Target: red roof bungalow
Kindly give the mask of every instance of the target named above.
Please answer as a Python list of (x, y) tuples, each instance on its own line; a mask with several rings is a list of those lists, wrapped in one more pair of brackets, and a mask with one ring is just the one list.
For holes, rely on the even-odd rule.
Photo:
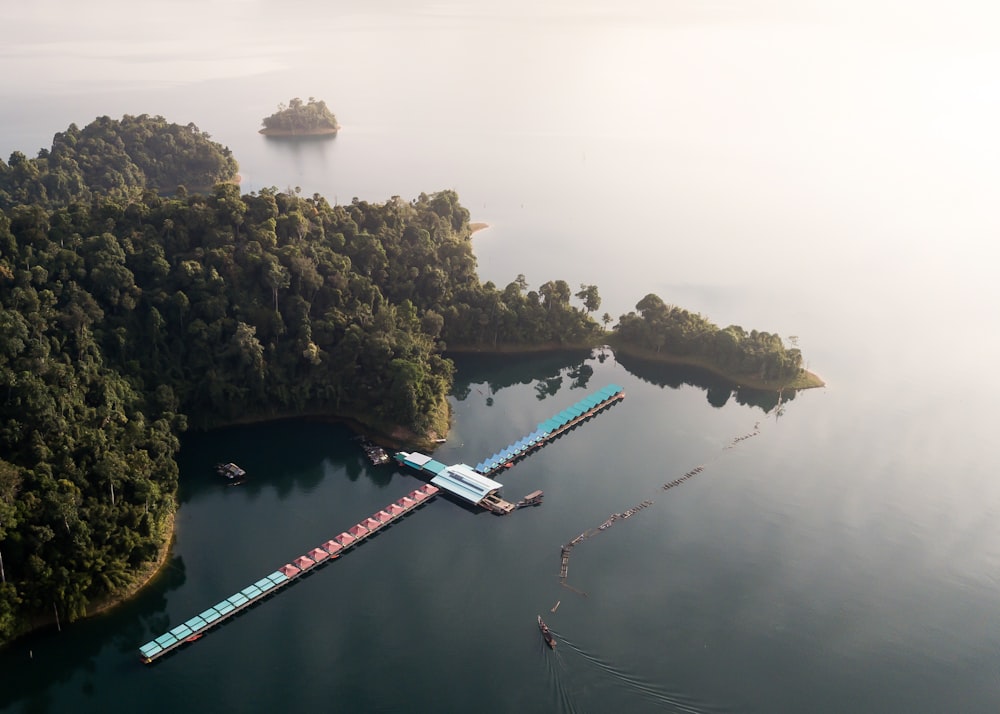
[(312, 560), (306, 556), (302, 555), (297, 558), (293, 561), (294, 565), (303, 571), (315, 565), (315, 561)]
[(343, 547), (346, 547), (355, 542), (356, 539), (350, 534), (346, 532), (341, 533), (333, 539)]
[(394, 517), (386, 510), (382, 510), (377, 513), (372, 517), (377, 520), (384, 525), (390, 522)]
[(329, 554), (325, 551), (318, 547), (308, 552), (308, 556), (317, 563), (321, 562), (329, 557)]
[(295, 577), (301, 572), (299, 568), (294, 565), (289, 563), (279, 568), (279, 571), (283, 573), (286, 577), (291, 578)]
[(335, 555), (341, 550), (343, 546), (334, 540), (330, 540), (319, 546), (331, 555)]
[(422, 491), (418, 489), (410, 493), (409, 496), (417, 502), (421, 502), (427, 499), (428, 495)]
[(349, 533), (357, 539), (368, 535), (369, 531), (361, 524), (356, 524), (349, 529)]
[(397, 517), (405, 513), (405, 509), (397, 503), (393, 503), (388, 506), (385, 510), (393, 517)]
[(411, 508), (416, 505), (416, 501), (406, 496), (405, 496), (396, 502), (402, 509), (407, 510)]
[(370, 531), (373, 531), (377, 529), (382, 526), (381, 522), (372, 517), (369, 517), (364, 521), (362, 525)]
[(429, 496), (439, 493), (439, 488), (431, 484), (425, 484), (419, 489)]

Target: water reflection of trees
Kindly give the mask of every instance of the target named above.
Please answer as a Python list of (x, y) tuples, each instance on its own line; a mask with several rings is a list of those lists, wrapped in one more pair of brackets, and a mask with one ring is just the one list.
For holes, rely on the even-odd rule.
[(719, 409), (732, 400), (743, 406), (756, 407), (767, 413), (795, 398), (795, 390), (785, 390), (779, 395), (777, 391), (757, 390), (739, 386), (700, 368), (651, 361), (623, 354), (613, 354), (608, 348), (598, 348), (592, 351), (577, 350), (523, 355), (493, 354), (452, 356), (457, 368), (452, 396), (463, 402), (478, 385), (486, 384), (488, 388), (487, 407), (492, 405), (491, 395), (504, 388), (519, 384), (533, 386), (538, 400), (543, 400), (556, 395), (561, 388), (588, 389), (594, 373), (593, 361), (603, 364), (608, 359), (613, 358), (631, 374), (650, 384), (677, 389), (683, 386), (693, 386), (705, 391), (707, 402)]
[(564, 385), (564, 380), (568, 379), (570, 388), (585, 388), (594, 370), (586, 363), (593, 356), (589, 350), (569, 350), (563, 351), (516, 355), (504, 354), (473, 354), (450, 355), (457, 367), (452, 394), (459, 401), (464, 401), (471, 393), (475, 385), (486, 384), (491, 395), (513, 385), (534, 385), (538, 399), (545, 399), (556, 394)]
[(705, 391), (707, 400), (713, 407), (720, 408), (724, 406), (732, 399), (741, 405), (759, 408), (767, 413), (779, 405), (792, 400), (795, 396), (795, 390), (786, 389), (781, 392), (766, 390), (758, 390), (742, 387), (702, 369), (690, 366), (667, 364), (643, 359), (623, 354), (616, 354), (616, 361), (630, 373), (644, 381), (657, 386), (677, 389), (684, 385), (693, 386)]
[(173, 557), (142, 593), (107, 614), (69, 624), (63, 623), (61, 632), (53, 625), (9, 644), (0, 654), (0, 671), (8, 686), (0, 687), (0, 712), (18, 704), (27, 712), (45, 712), (60, 711), (53, 701), (55, 685), (63, 684), (79, 676), (93, 676), (97, 671), (96, 660), (109, 642), (114, 649), (139, 665), (138, 646), (149, 639), (151, 634), (157, 636), (168, 630), (171, 624), (167, 613), (167, 593), (181, 587), (187, 578), (183, 558)]
[(300, 490), (312, 490), (322, 481), (329, 465), (343, 469), (348, 479), (354, 482), (366, 475), (377, 485), (384, 486), (392, 479), (392, 469), (373, 468), (351, 429), (343, 424), (303, 418), (215, 429), (207, 432), (194, 432), (184, 435), (178, 460), (181, 476), (180, 501), (185, 504), (208, 490), (228, 487), (214, 472), (215, 463), (234, 461), (247, 471), (249, 477), (238, 487), (254, 498), (266, 491), (274, 492), (283, 499)]

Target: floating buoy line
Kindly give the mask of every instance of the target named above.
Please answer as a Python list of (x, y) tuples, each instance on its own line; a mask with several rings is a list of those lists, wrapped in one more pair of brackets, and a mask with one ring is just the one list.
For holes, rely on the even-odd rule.
[[(615, 523), (625, 520), (645, 508), (653, 504), (653, 500), (646, 500), (621, 513), (615, 513), (598, 525), (582, 532), (567, 543), (560, 547), (560, 560), (559, 581), (561, 586), (586, 597), (587, 593), (568, 584), (568, 571), (570, 555), (574, 547), (587, 540), (611, 528)], [(696, 466), (679, 477), (662, 485), (662, 490), (669, 490), (678, 486), (703, 472), (707, 465), (703, 464)], [(752, 431), (734, 438), (724, 447), (722, 451), (734, 448), (744, 441), (760, 434), (760, 422), (756, 422)]]

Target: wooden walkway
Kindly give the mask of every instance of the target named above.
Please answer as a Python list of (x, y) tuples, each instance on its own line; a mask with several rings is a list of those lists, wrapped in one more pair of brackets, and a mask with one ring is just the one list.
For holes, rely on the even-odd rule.
[(211, 629), (276, 592), (302, 575), (312, 571), (320, 565), (338, 558), (346, 551), (437, 496), (438, 490), (434, 485), (425, 484), (364, 520), (319, 546), (300, 556), (235, 594), (143, 645), (139, 649), (141, 661), (148, 664), (184, 645), (198, 640)]

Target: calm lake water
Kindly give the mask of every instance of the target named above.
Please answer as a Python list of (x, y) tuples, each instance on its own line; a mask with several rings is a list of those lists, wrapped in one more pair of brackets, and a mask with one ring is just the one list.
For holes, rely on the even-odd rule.
[[(995, 8), (985, 2), (927, 3), (676, 2), (340, 3), (283, 13), (256, 2), (134, 4), (104, 0), (85, 5), (47, 1), (5, 11), (11, 32), (0, 55), (0, 157), (50, 146), (52, 134), (97, 116), (148, 113), (195, 124), (235, 151), (247, 191), (297, 187), (342, 203), (455, 188), (474, 218), (492, 226), (474, 239), (482, 277), (503, 286), (523, 272), (532, 288), (551, 278), (598, 285), (607, 311), (616, 318), (649, 292), (715, 320), (792, 336), (829, 387), (798, 394), (781, 407), (680, 371), (594, 353), (459, 360), (453, 433), (436, 458), (475, 464), (591, 390), (621, 383), (628, 399), (502, 475), (509, 499), (543, 488), (545, 504), (501, 519), (437, 499), (352, 552), (153, 667), (140, 666), (135, 648), (409, 492), (419, 482), (393, 467), (370, 468), (346, 428), (318, 422), (282, 422), (185, 437), (177, 537), (168, 569), (133, 601), (105, 616), (19, 641), (0, 654), (0, 711), (335, 711), (996, 712), (1000, 704), (1000, 485), (993, 472), (1000, 349), (996, 326), (1000, 100)], [(305, 143), (271, 142), (256, 133), (261, 118), (294, 96), (325, 98), (345, 128), (335, 140)], [(655, 504), (573, 550), (567, 590), (558, 584), (559, 544), (646, 498)], [(234, 459), (253, 475), (242, 488), (221, 488), (209, 466)], [(561, 643), (548, 652), (534, 624), (544, 615)], [(700, 464), (703, 473), (669, 492), (660, 486)]]

